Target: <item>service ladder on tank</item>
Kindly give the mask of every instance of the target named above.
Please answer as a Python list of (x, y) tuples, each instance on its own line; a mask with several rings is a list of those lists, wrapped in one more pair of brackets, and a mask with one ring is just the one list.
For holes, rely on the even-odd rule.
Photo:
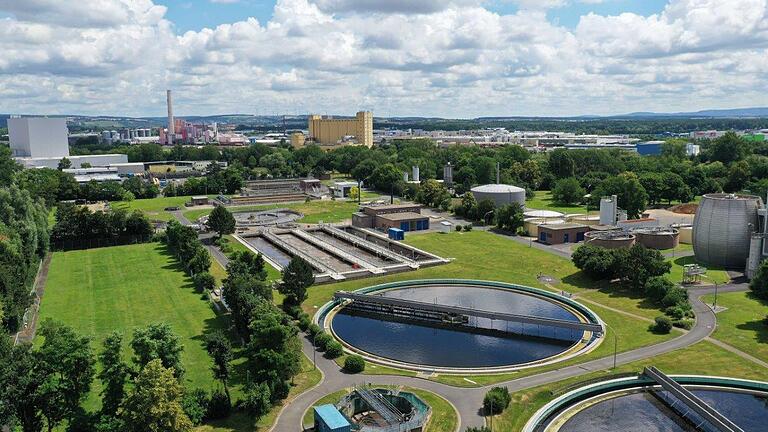
[(687, 389), (654, 367), (645, 367), (643, 374), (658, 383), (665, 390), (669, 392), (689, 408), (700, 416), (720, 432), (745, 432), (741, 428)]

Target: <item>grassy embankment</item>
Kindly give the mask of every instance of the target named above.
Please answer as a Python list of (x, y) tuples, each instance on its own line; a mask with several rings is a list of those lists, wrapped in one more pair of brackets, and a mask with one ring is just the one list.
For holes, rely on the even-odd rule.
[[(230, 320), (226, 314), (217, 314), (210, 303), (195, 291), (190, 280), (163, 246), (156, 243), (144, 244), (54, 253), (41, 309), (41, 319), (52, 318), (72, 327), (77, 331), (92, 338), (94, 350), (98, 352), (105, 337), (113, 331), (120, 331), (124, 336), (124, 354), (127, 362), (130, 358), (130, 340), (134, 329), (156, 322), (168, 322), (183, 344), (182, 362), (186, 370), (183, 380), (184, 387), (210, 390), (218, 387), (211, 374), (211, 361), (204, 348), (204, 335), (216, 329), (228, 329)], [(297, 376), (291, 394), (294, 396), (319, 382), (321, 373), (312, 370), (310, 362), (304, 358), (302, 373)], [(246, 374), (244, 349), (238, 348), (233, 366), (232, 392), (235, 398), (240, 397)], [(218, 423), (221, 428), (201, 430), (235, 431), (255, 430), (252, 421), (246, 416), (237, 415)], [(95, 379), (86, 406), (90, 410), (98, 409), (101, 383)], [(258, 422), (258, 428), (268, 428), (280, 408), (276, 406), (270, 414)]]

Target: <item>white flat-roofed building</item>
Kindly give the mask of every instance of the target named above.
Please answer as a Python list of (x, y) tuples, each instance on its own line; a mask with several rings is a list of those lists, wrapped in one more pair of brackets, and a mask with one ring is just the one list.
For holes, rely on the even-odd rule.
[(34, 117), (12, 118), (7, 119), (7, 124), (9, 132), (10, 147), (14, 157), (40, 158), (45, 157), (63, 157), (69, 155), (68, 138), (68, 132), (65, 118), (54, 118)]
[(71, 168), (79, 168), (86, 163), (93, 167), (104, 167), (116, 164), (123, 164), (128, 163), (128, 157), (124, 154), (106, 154), (102, 155), (63, 156), (53, 157), (42, 157), (38, 158), (28, 157), (15, 158), (15, 160), (25, 168), (49, 168), (56, 169), (60, 161), (66, 157), (71, 163)]

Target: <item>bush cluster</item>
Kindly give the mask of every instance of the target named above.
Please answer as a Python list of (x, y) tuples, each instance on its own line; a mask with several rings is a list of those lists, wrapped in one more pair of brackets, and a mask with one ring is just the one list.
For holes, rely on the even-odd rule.
[(349, 373), (359, 373), (365, 371), (365, 360), (361, 356), (357, 355), (351, 355), (346, 357), (344, 363), (344, 370)]
[(509, 405), (511, 401), (511, 395), (506, 387), (494, 387), (486, 393), (483, 402), (483, 410), (486, 415), (494, 415), (502, 413)]

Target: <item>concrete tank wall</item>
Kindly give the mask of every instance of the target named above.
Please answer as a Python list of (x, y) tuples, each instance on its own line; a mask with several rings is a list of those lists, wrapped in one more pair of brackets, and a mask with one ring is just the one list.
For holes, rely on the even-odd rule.
[(586, 243), (597, 246), (600, 246), (609, 249), (615, 249), (625, 247), (630, 247), (634, 245), (636, 240), (635, 236), (631, 234), (619, 237), (605, 237), (601, 236), (602, 232), (592, 231), (585, 233), (585, 239)]
[(637, 243), (641, 244), (647, 248), (652, 249), (663, 250), (676, 248), (679, 243), (679, 233), (676, 229), (669, 233), (659, 233), (636, 231), (635, 234)]
[(756, 228), (758, 220), (757, 210), (761, 205), (761, 199), (755, 196), (723, 194), (708, 194), (703, 196), (696, 213), (693, 226), (693, 245), (695, 256), (700, 263), (706, 266), (714, 266), (744, 270), (749, 252), (751, 232)]

